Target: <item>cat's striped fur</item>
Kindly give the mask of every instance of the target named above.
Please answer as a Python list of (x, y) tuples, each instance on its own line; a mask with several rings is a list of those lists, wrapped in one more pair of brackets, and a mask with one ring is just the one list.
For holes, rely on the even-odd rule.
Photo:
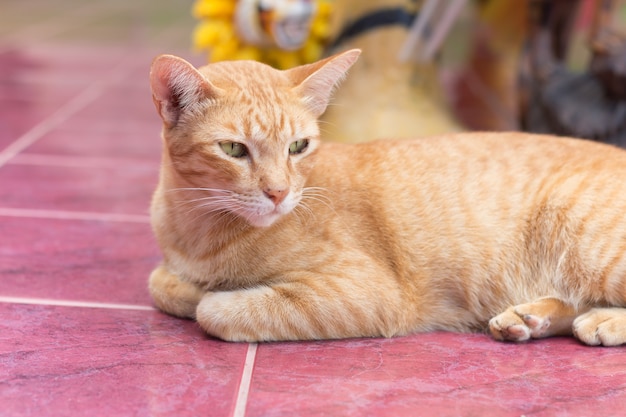
[[(354, 145), (320, 143), (316, 119), (324, 110), (332, 89), (359, 54), (351, 51), (311, 65), (281, 72), (255, 62), (217, 63), (196, 70), (179, 58), (164, 55), (155, 60), (151, 74), (154, 101), (164, 122), (161, 178), (152, 203), (152, 224), (165, 258), (150, 276), (150, 289), (157, 306), (168, 313), (195, 319), (209, 334), (231, 341), (249, 341), (388, 336), (433, 330), (474, 331), (488, 328), (497, 339), (518, 341), (572, 332), (586, 344), (618, 345), (626, 342), (626, 257), (626, 152), (609, 146), (579, 140), (514, 133), (468, 133), (411, 141), (385, 141)], [(308, 140), (308, 147), (295, 153), (289, 150), (296, 140)], [(246, 152), (232, 155), (233, 143), (244, 144)]]

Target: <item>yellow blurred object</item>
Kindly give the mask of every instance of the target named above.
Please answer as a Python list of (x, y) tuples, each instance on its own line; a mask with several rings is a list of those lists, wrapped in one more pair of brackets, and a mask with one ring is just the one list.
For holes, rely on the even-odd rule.
[[(412, 18), (400, 22), (385, 18), (382, 24), (371, 26), (372, 19), (379, 13), (393, 12), (403, 18), (416, 16), (418, 4), (412, 0), (344, 0), (334, 2), (333, 17), (335, 39), (335, 51), (357, 48), (362, 49), (362, 54), (339, 89), (334, 93), (332, 103), (322, 117), (322, 139), (347, 143), (389, 138), (416, 138), (453, 132), (462, 130), (449, 111), (438, 75), (438, 64), (433, 61), (420, 63), (399, 60), (400, 52), (407, 39)], [(370, 22), (365, 29), (355, 35), (354, 22)], [(349, 36), (339, 35), (348, 32)]]
[[(286, 69), (299, 65), (313, 62), (321, 58), (331, 30), (329, 21), (332, 11), (332, 0), (318, 0), (311, 2), (283, 2), (274, 0), (197, 0), (193, 7), (192, 15), (200, 20), (193, 34), (193, 46), (198, 51), (209, 50), (209, 62), (228, 60), (250, 59), (261, 61), (280, 69)], [(288, 13), (300, 13), (292, 16)]]
[(193, 36), (193, 41), (195, 48), (199, 50), (212, 47), (212, 46), (223, 42), (224, 38), (232, 36), (232, 26), (220, 21), (206, 21), (208, 22), (203, 22), (196, 26)]
[(193, 9), (193, 16), (199, 19), (207, 18), (226, 17), (232, 17), (236, 8), (235, 2), (231, 0), (213, 0), (209, 1), (205, 0), (196, 2)]

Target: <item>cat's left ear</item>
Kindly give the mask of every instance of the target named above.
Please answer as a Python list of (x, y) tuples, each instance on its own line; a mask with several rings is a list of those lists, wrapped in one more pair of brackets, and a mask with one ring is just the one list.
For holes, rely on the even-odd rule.
[(287, 71), (288, 75), (296, 85), (295, 90), (305, 102), (313, 114), (317, 117), (321, 116), (325, 111), (330, 99), (332, 93), (334, 89), (345, 76), (347, 71), (356, 61), (361, 52), (359, 49), (352, 49), (311, 64), (300, 66)]
[(190, 110), (202, 100), (216, 98), (221, 94), (222, 90), (214, 86), (197, 70), (189, 63), (183, 59), (172, 55), (160, 55), (153, 61), (150, 72), (150, 81), (154, 102), (158, 112), (166, 126), (172, 127), (177, 124), (182, 114)]

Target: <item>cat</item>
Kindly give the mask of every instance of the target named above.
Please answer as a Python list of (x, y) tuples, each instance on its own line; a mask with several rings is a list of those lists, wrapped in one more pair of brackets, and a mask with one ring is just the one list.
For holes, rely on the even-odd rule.
[(626, 151), (590, 141), (519, 133), (459, 133), (415, 140), (388, 140), (359, 144), (321, 143), (317, 118), (324, 112), (333, 91), (360, 53), (350, 50), (315, 63), (282, 71), (251, 61), (220, 62), (197, 69), (180, 58), (163, 54), (153, 61), (150, 76), (153, 99), (163, 123), (163, 151), (160, 180), (151, 205), (152, 226), (165, 258), (149, 277), (149, 289), (157, 308), (175, 316), (195, 319), (209, 335), (229, 341), (269, 341), (394, 336), (437, 330), (465, 332), (489, 330), (495, 339), (518, 342), (556, 335), (573, 335), (587, 345), (619, 345), (626, 342), (626, 156)]

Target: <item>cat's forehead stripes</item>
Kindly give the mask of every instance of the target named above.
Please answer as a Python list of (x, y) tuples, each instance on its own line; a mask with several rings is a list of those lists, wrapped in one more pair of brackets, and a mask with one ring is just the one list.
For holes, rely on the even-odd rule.
[(226, 62), (220, 62), (211, 64), (200, 69), (200, 71), (210, 82), (219, 87), (227, 89), (233, 89), (246, 90), (253, 89), (258, 91), (263, 89), (270, 90), (276, 87), (286, 87), (290, 86), (290, 82), (288, 78), (284, 76), (283, 72), (274, 69), (264, 64), (253, 61), (230, 61)]
[(252, 105), (242, 108), (242, 100), (233, 100), (226, 111), (232, 112), (230, 119), (222, 124), (221, 128), (214, 126), (213, 131), (217, 129), (223, 131), (228, 134), (230, 139), (235, 140), (244, 138), (254, 140), (265, 140), (270, 138), (285, 137), (289, 138), (296, 135), (296, 127), (298, 124), (294, 115), (290, 115), (279, 103), (260, 103), (257, 105)]
[[(224, 65), (213, 64), (203, 69), (203, 74), (212, 83), (225, 91), (227, 95), (223, 99), (232, 110), (239, 114), (223, 126), (233, 137), (229, 139), (243, 138), (258, 141), (288, 139), (297, 137), (300, 132), (304, 130), (301, 121), (303, 103), (290, 90), (294, 87), (286, 76), (282, 73), (257, 62), (239, 61), (241, 62), (230, 62), (228, 66)], [(250, 74), (256, 75), (251, 78)]]

